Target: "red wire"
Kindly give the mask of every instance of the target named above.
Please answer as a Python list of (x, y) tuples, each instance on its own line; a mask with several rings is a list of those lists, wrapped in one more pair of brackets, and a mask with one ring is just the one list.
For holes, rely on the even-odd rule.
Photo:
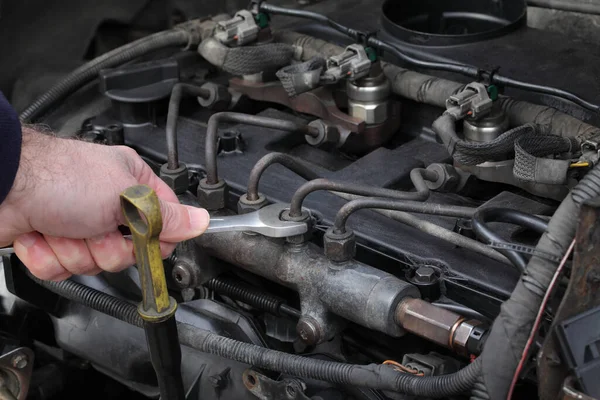
[(511, 383), (510, 389), (508, 393), (507, 400), (511, 400), (513, 392), (522, 370), (528, 357), (529, 351), (534, 341), (536, 334), (539, 329), (545, 309), (555, 286), (569, 256), (573, 249), (575, 244), (575, 240), (573, 240), (562, 259), (555, 273), (545, 294), (534, 323), (527, 342), (516, 370)]

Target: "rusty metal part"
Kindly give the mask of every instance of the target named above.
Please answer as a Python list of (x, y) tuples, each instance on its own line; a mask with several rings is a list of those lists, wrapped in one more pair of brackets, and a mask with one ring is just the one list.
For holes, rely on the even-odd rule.
[[(569, 284), (554, 318), (552, 332), (557, 324), (564, 320), (600, 305), (600, 223), (600, 197), (587, 202), (582, 206), (579, 219), (579, 224), (576, 236), (576, 244)], [(562, 389), (561, 384), (567, 377), (569, 373), (566, 363), (562, 362), (558, 356), (560, 347), (554, 335), (547, 335), (538, 357), (538, 366), (537, 370), (539, 382), (539, 391), (541, 400), (553, 400), (557, 398)]]
[(476, 320), (467, 320), (463, 317), (451, 311), (436, 306), (423, 300), (414, 298), (405, 298), (398, 306), (396, 312), (396, 322), (406, 330), (410, 332), (454, 351), (462, 355), (469, 355), (468, 346), (468, 342), (475, 327), (482, 323)]
[(32, 350), (25, 347), (20, 347), (5, 354), (0, 357), (0, 399), (7, 399), (26, 400), (34, 364), (34, 354)]
[(598, 400), (594, 398), (582, 393), (574, 388), (576, 384), (574, 377), (567, 377), (564, 382), (562, 386), (562, 392), (560, 396), (561, 400)]
[(251, 369), (246, 369), (242, 376), (243, 382), (248, 391), (261, 400), (278, 400), (282, 399), (297, 400), (309, 400), (309, 397), (305, 395), (306, 385), (301, 381), (297, 379), (285, 379), (281, 381), (275, 381)]
[(289, 97), (279, 81), (267, 82), (254, 82), (235, 77), (231, 79), (229, 83), (231, 90), (238, 92), (254, 100), (271, 102), (283, 105), (298, 112), (315, 116), (338, 127), (342, 136), (347, 136), (343, 146), (351, 152), (363, 152), (382, 145), (396, 132), (400, 124), (400, 104), (396, 102), (390, 102), (389, 115), (386, 122), (382, 124), (367, 126), (365, 121), (351, 116), (341, 111), (336, 102), (332, 90), (326, 87), (321, 87), (311, 91), (303, 93), (295, 97)]

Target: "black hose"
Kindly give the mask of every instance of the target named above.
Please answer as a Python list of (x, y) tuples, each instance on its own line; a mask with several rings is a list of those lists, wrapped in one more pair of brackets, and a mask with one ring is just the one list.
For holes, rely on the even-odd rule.
[(318, 135), (317, 131), (306, 124), (301, 124), (290, 121), (278, 119), (231, 112), (221, 112), (212, 115), (208, 122), (206, 137), (206, 151), (205, 155), (206, 169), (206, 180), (209, 185), (213, 185), (219, 182), (217, 166), (217, 147), (218, 127), (220, 123), (225, 122), (243, 124), (265, 128), (297, 133), (312, 136)]
[(410, 56), (403, 52), (395, 46), (371, 36), (365, 32), (349, 28), (332, 20), (324, 15), (309, 11), (283, 8), (262, 2), (260, 6), (260, 10), (267, 13), (277, 14), (313, 20), (328, 25), (357, 42), (363, 43), (376, 49), (393, 55), (401, 61), (419, 68), (456, 73), (476, 80), (486, 79), (492, 84), (511, 87), (518, 89), (550, 95), (568, 100), (582, 107), (595, 112), (600, 111), (600, 106), (585, 100), (570, 92), (560, 89), (542, 85), (537, 85), (506, 77), (491, 71), (486, 71), (477, 67), (464, 64), (427, 61)]
[(178, 121), (180, 104), (183, 97), (185, 95), (207, 98), (210, 96), (210, 91), (192, 84), (184, 83), (178, 83), (173, 86), (169, 103), (166, 126), (167, 161), (168, 169), (174, 170), (179, 168), (179, 164), (177, 138), (177, 125)]
[(519, 356), (523, 351), (545, 294), (559, 264), (543, 254), (562, 259), (575, 235), (580, 207), (587, 200), (600, 196), (600, 166), (595, 166), (577, 185), (563, 201), (549, 223), (547, 231), (542, 236), (536, 247), (536, 251), (527, 265), (527, 274), (523, 275), (510, 297), (502, 306), (500, 314), (496, 319), (490, 332), (480, 359), (482, 359), (482, 375), (487, 393), (494, 400), (506, 399), (513, 376), (519, 362)]
[(588, 0), (586, 1), (558, 0), (528, 0), (527, 3), (530, 6), (549, 9), (588, 14), (600, 15), (600, 3)]
[(301, 317), (300, 311), (285, 304), (284, 300), (278, 298), (258, 289), (245, 284), (238, 280), (221, 276), (212, 279), (205, 283), (204, 286), (218, 293), (235, 299), (259, 309), (266, 311), (274, 315), (281, 316), (286, 315), (297, 319)]
[[(503, 208), (484, 208), (477, 211), (473, 217), (472, 222), (473, 229), (479, 239), (489, 244), (493, 242), (501, 242), (505, 241), (486, 224), (489, 222), (503, 222), (518, 225), (532, 230), (541, 235), (545, 232), (548, 226), (548, 222), (534, 215), (513, 209)], [(524, 272), (527, 264), (527, 260), (524, 255), (513, 250), (499, 249), (498, 251), (504, 255), (522, 272)]]
[(62, 100), (96, 78), (100, 70), (117, 66), (133, 60), (139, 57), (163, 48), (188, 45), (190, 38), (190, 34), (182, 29), (169, 30), (153, 34), (108, 52), (88, 62), (66, 76), (38, 98), (20, 114), (21, 121), (28, 123), (34, 122), (55, 105)]
[[(456, 373), (432, 377), (421, 377), (397, 372), (389, 366), (376, 364), (366, 365), (355, 365), (321, 360), (294, 355), (230, 339), (184, 323), (178, 323), (178, 332), (181, 344), (200, 351), (277, 372), (346, 385), (363, 387), (379, 390), (389, 390), (423, 397), (445, 397), (457, 395), (470, 390), (477, 380), (480, 363), (479, 359)], [(136, 306), (102, 292), (72, 281), (54, 282), (43, 281), (33, 278), (37, 283), (51, 291), (102, 313), (109, 312), (112, 317), (139, 327), (143, 327), (143, 321), (139, 315)]]
[(258, 161), (254, 166), (250, 173), (246, 196), (248, 201), (256, 201), (259, 197), (259, 182), (263, 174), (268, 167), (274, 164), (281, 164), (301, 177), (307, 180), (319, 179), (321, 176), (299, 159), (283, 153), (269, 153)]
[(491, 77), (491, 83), (501, 86), (510, 87), (526, 91), (534, 92), (542, 94), (549, 95), (568, 100), (586, 109), (596, 112), (600, 111), (600, 106), (581, 98), (575, 94), (562, 89), (542, 85), (538, 85), (521, 81), (500, 75), (501, 74), (493, 74)]
[(429, 195), (429, 189), (425, 183), (425, 180), (434, 181), (438, 179), (437, 173), (431, 170), (419, 169), (414, 169), (411, 173), (411, 179), (417, 191), (415, 192), (406, 192), (360, 184), (341, 182), (336, 182), (325, 179), (318, 179), (310, 181), (301, 186), (294, 194), (291, 201), (289, 213), (290, 217), (299, 217), (302, 213), (302, 205), (306, 197), (316, 191), (325, 190), (364, 196), (369, 196), (401, 200), (416, 200), (421, 201), (426, 200)]

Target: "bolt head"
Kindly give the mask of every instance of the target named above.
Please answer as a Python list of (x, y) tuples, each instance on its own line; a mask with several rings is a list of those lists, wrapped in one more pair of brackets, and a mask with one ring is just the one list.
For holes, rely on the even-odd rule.
[(17, 354), (12, 357), (11, 362), (11, 363), (14, 368), (21, 369), (22, 369), (28, 366), (29, 361), (27, 356), (23, 354)]
[(194, 284), (194, 277), (190, 270), (190, 267), (186, 264), (181, 263), (177, 263), (173, 268), (172, 273), (172, 277), (178, 287), (183, 288), (187, 288)]
[(416, 270), (414, 278), (416, 282), (425, 283), (429, 283), (433, 282), (437, 278), (436, 276), (436, 272), (434, 268), (425, 266), (421, 266), (423, 267), (420, 267)]
[(313, 318), (309, 317), (304, 317), (300, 319), (297, 325), (297, 332), (302, 341), (309, 345), (313, 345), (317, 344), (321, 341), (322, 337), (321, 330), (317, 322)]

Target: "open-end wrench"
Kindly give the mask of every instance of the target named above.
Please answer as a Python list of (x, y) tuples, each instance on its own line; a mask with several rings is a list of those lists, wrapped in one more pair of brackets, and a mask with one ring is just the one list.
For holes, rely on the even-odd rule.
[[(290, 207), (280, 203), (276, 203), (264, 207), (260, 210), (244, 214), (220, 217), (211, 217), (206, 233), (212, 233), (240, 231), (254, 232), (269, 237), (278, 238), (299, 235), (307, 232), (308, 226), (306, 222), (288, 221), (281, 219), (281, 214)], [(0, 248), (0, 256), (9, 255), (14, 253), (14, 247)], [(131, 239), (133, 235), (124, 235), (125, 238)]]

